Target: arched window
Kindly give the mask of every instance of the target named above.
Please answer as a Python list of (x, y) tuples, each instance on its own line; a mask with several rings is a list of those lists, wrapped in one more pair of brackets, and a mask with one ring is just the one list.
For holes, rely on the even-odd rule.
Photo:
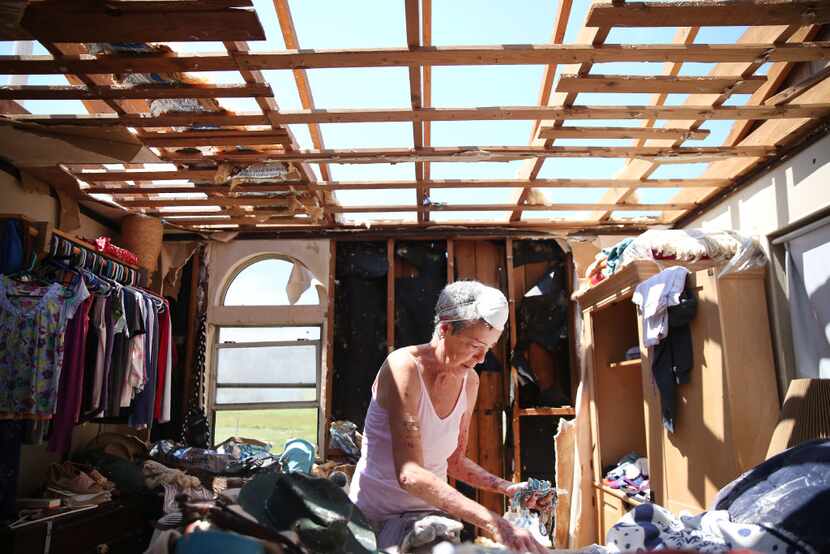
[[(223, 301), (224, 306), (241, 306), (312, 305), (319, 305), (319, 297), (315, 286), (316, 280), (302, 265), (278, 258), (265, 258), (251, 263), (235, 274), (227, 287)], [(294, 303), (289, 297), (292, 293), (299, 296)]]
[(316, 443), (318, 436), (322, 317), (319, 324), (298, 325), (278, 314), (287, 314), (296, 306), (312, 306), (320, 304), (314, 276), (301, 264), (289, 259), (269, 255), (256, 258), (230, 276), (220, 303), (224, 307), (239, 310), (249, 306), (252, 312), (264, 306), (282, 307), (268, 312), (275, 314), (272, 319), (245, 322), (243, 318), (234, 318), (235, 324), (216, 322), (212, 405), (215, 412), (214, 441), (222, 441), (231, 436), (243, 436), (270, 442), (274, 452), (280, 452), (287, 439), (299, 437)]

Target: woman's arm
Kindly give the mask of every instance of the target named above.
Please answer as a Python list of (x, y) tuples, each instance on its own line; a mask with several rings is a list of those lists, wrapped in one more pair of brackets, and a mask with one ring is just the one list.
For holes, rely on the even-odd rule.
[(479, 386), (479, 376), (472, 370), (467, 379), (467, 385), (465, 393), (467, 394), (467, 410), (462, 419), (459, 434), (458, 446), (448, 460), (448, 474), (452, 477), (462, 481), (478, 489), (494, 492), (505, 495), (507, 494), (507, 490), (513, 483), (494, 475), (471, 460), (466, 455), (469, 436), (469, 428), (477, 398), (477, 394)]

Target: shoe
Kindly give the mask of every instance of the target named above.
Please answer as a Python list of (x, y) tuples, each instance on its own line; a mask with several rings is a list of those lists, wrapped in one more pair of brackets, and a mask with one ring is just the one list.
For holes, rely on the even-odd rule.
[(61, 464), (54, 463), (50, 466), (49, 475), (49, 486), (79, 494), (88, 494), (102, 492), (103, 488), (93, 478), (70, 462), (65, 462)]

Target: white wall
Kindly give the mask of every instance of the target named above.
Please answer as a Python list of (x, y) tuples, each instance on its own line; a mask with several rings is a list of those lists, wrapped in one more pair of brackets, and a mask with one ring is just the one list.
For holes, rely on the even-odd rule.
[[(54, 228), (58, 222), (59, 204), (56, 198), (44, 192), (30, 192), (23, 189), (13, 176), (4, 171), (0, 171), (0, 209), (0, 213), (7, 214), (17, 214), (24, 215), (37, 222), (47, 222)], [(114, 234), (113, 230), (82, 214), (80, 218), (81, 227), (75, 234), (89, 238), (96, 238), (102, 235), (111, 236), (115, 242), (118, 237)]]
[(795, 228), (802, 221), (827, 210), (830, 205), (830, 136), (824, 136), (806, 149), (773, 169), (688, 224), (687, 228), (722, 229), (733, 229), (759, 238), (770, 259), (767, 281), (767, 296), (770, 314), (771, 331), (775, 352), (779, 393), (783, 397), (795, 372), (794, 360), (783, 246), (771, 246), (770, 236), (792, 224)]
[(702, 227), (708, 229), (733, 229), (744, 233), (763, 237), (799, 220), (830, 206), (830, 136), (825, 136), (806, 149), (711, 209), (686, 226), (690, 228)]

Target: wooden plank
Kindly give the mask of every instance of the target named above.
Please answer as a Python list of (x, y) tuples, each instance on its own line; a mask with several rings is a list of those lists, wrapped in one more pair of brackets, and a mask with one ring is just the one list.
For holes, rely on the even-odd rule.
[(519, 410), (519, 415), (523, 417), (528, 416), (575, 416), (575, 409), (569, 405), (564, 407), (551, 407), (529, 408)]
[(285, 192), (294, 189), (307, 190), (307, 183), (277, 183), (273, 184), (263, 184), (241, 185), (232, 190), (228, 185), (210, 185), (194, 186), (182, 185), (165, 187), (161, 186), (145, 187), (132, 186), (106, 187), (91, 187), (81, 190), (88, 194), (107, 194), (115, 196), (146, 194), (170, 194), (197, 193), (227, 195), (233, 193), (272, 192)]
[[(421, 12), (422, 46), (428, 47), (432, 46), (432, 4), (431, 0), (421, 0)], [(422, 94), (420, 107), (431, 107), (431, 66), (422, 66)], [(431, 145), (431, 122), (423, 122), (422, 126), (423, 146), (428, 147)], [(430, 180), (430, 162), (424, 162), (418, 165), (422, 167), (420, 179), (424, 181)], [(420, 187), (421, 191), (421, 204), (424, 199), (429, 197), (430, 192), (429, 187), (424, 184)], [(424, 212), (424, 221), (429, 221), (429, 212)]]
[(184, 179), (213, 182), (216, 172), (215, 170), (174, 170), (172, 171), (111, 171), (89, 172), (73, 172), (74, 176), (86, 182), (92, 183), (99, 182), (119, 182), (128, 180), (137, 182), (152, 181), (179, 180)]
[(325, 350), (326, 362), (321, 380), (322, 384), (321, 396), (323, 412), (321, 417), (322, 423), (323, 447), (322, 458), (327, 459), (326, 454), (330, 438), (330, 424), (332, 420), (333, 379), (334, 373), (334, 333), (335, 289), (337, 282), (335, 278), (336, 268), (336, 256), (337, 242), (332, 239), (329, 243), (329, 273), (327, 285), (326, 328)]
[(249, 217), (190, 217), (180, 217), (181, 214), (172, 213), (168, 213), (158, 216), (166, 222), (181, 225), (195, 226), (219, 224), (254, 225), (266, 223), (278, 223), (282, 225), (315, 225), (315, 223), (311, 218), (284, 216), (253, 215)]
[(567, 126), (547, 127), (540, 129), (538, 137), (546, 139), (568, 138), (587, 139), (668, 139), (680, 141), (705, 139), (709, 135), (709, 131), (705, 129), (687, 130), (662, 127), (591, 127), (581, 126), (577, 127)]
[(651, 2), (597, 3), (592, 6), (586, 21), (586, 26), (599, 27), (607, 26), (622, 27), (671, 27), (684, 25), (689, 26), (761, 26), (823, 24), (830, 23), (830, 4), (822, 1), (732, 0), (704, 1), (698, 0), (679, 2)]
[(404, 122), (417, 120), (426, 121), (521, 120), (549, 119), (574, 120), (622, 119), (712, 120), (820, 118), (830, 114), (830, 103), (821, 102), (807, 105), (757, 106), (583, 106), (561, 107), (511, 106), (464, 108), (423, 108), (417, 111), (409, 109), (360, 109), (287, 111), (274, 114), (271, 118), (258, 114), (173, 113), (155, 117), (144, 114), (131, 114), (118, 117), (106, 114), (52, 115), (4, 115), (8, 120), (48, 125), (80, 125), (103, 126), (121, 125), (138, 128), (204, 125), (234, 126), (267, 125), (272, 122), (277, 125), (317, 123)]
[(32, 85), (20, 86), (0, 86), (0, 99), (53, 100), (133, 99), (190, 98), (232, 98), (266, 96), (271, 96), (273, 92), (268, 84), (254, 84), (250, 85), (214, 85), (170, 87), (152, 86), (120, 87), (97, 87), (91, 90), (85, 86)]
[[(479, 439), (479, 464), (489, 472), (500, 477), (504, 477), (502, 434), (502, 410), (506, 407), (503, 395), (502, 373), (481, 372), (479, 376), (480, 380), (479, 394), (476, 409), (478, 421)], [(504, 249), (503, 242), (478, 240), (474, 242), (475, 249), (476, 279), (485, 284), (503, 290), (505, 285), (504, 262)], [(505, 497), (501, 494), (490, 492), (480, 492), (480, 501), (484, 506), (497, 513), (503, 513)], [(503, 336), (491, 350), (504, 368), (508, 360), (506, 342)]]
[[(419, 47), (421, 43), (420, 30), (420, 23), (419, 0), (405, 0), (405, 15), (407, 47), (411, 50)], [(422, 92), (421, 69), (418, 65), (410, 65), (408, 69), (410, 94), (410, 103), (412, 110), (416, 111), (422, 107)], [(424, 179), (424, 168), (422, 163), (416, 163), (415, 167), (416, 189), (416, 202), (419, 206), (424, 204), (424, 189), (421, 183)], [(413, 147), (418, 148), (424, 147), (423, 134), (423, 123), (419, 121), (412, 121), (413, 137)], [(423, 223), (427, 217), (427, 212), (418, 212), (417, 217), (419, 223)]]
[(528, 158), (593, 157), (614, 158), (649, 157), (665, 159), (677, 159), (690, 162), (721, 158), (771, 156), (776, 154), (775, 146), (731, 147), (675, 147), (671, 148), (615, 146), (572, 146), (528, 147), (499, 145), (475, 147), (440, 147), (417, 149), (400, 148), (390, 149), (310, 150), (287, 152), (283, 150), (239, 151), (230, 151), (209, 155), (187, 152), (167, 152), (162, 155), (165, 160), (188, 161), (215, 160), (303, 162), (360, 163), (395, 163), (427, 160), (449, 162), (461, 162), (480, 161), (500, 162)]
[[(287, 0), (275, 0), (274, 4), (286, 48), (296, 50), (300, 48), (289, 5)], [(316, 109), (308, 77), (304, 69), (292, 69), (299, 96), (303, 109)], [(313, 123), (308, 125), (313, 146), (318, 149), (324, 149), (325, 145), (321, 130), (319, 125)], [(328, 164), (319, 164), (320, 174), (324, 180), (332, 180)]]
[[(507, 291), (509, 310), (508, 317), (510, 353), (515, 350), (517, 343), (517, 333), (518, 323), (516, 317), (516, 296), (515, 292), (516, 280), (513, 253), (513, 239), (507, 238), (505, 242), (506, 258), (506, 274), (508, 291)], [(511, 411), (511, 424), (513, 443), (513, 466), (512, 479), (515, 483), (521, 481), (521, 450), (519, 410), (519, 400), (518, 395), (519, 387), (517, 370), (511, 363), (510, 370), (510, 387), (515, 391)]]
[(241, 198), (237, 197), (231, 198), (214, 197), (216, 198), (196, 199), (178, 199), (124, 200), (119, 202), (122, 206), (135, 208), (142, 207), (150, 208), (154, 207), (177, 206), (269, 206), (275, 207), (280, 206), (288, 208), (294, 205), (291, 199), (275, 198)]
[(737, 77), (685, 76), (657, 75), (653, 76), (611, 75), (585, 75), (581, 76), (569, 74), (561, 76), (557, 84), (557, 91), (571, 93), (599, 92), (610, 93), (664, 93), (668, 94), (707, 93), (719, 94), (730, 88), (735, 93), (750, 94), (755, 92), (767, 79), (763, 76)]
[[(562, 44), (565, 35), (572, 8), (573, 0), (560, 0), (558, 9), (555, 15), (553, 29), (550, 41), (550, 44)], [(553, 84), (553, 80), (558, 66), (555, 64), (550, 64), (545, 66), (537, 104), (540, 106), (548, 106)], [(536, 135), (541, 121), (538, 120), (534, 122), (531, 134), (531, 141)]]
[(447, 245), (447, 285), (455, 281), (455, 242), (452, 238), (448, 238), (446, 243)]
[(388, 265), (387, 278), (386, 328), (386, 333), (387, 351), (390, 353), (395, 350), (395, 275), (395, 240), (391, 238), (387, 240), (387, 261)]
[[(642, 181), (631, 179), (538, 179), (531, 181), (525, 180), (501, 179), (491, 180), (481, 179), (453, 180), (434, 180), (424, 181), (429, 188), (444, 189), (487, 188), (520, 188), (526, 186), (537, 188), (598, 188), (621, 187), (656, 188), (722, 188), (730, 185), (732, 181), (728, 179), (647, 179)], [(127, 172), (73, 173), (78, 178), (89, 183), (102, 182), (118, 182), (127, 180), (137, 182), (187, 179), (212, 182), (214, 171), (183, 171), (177, 172)], [(154, 185), (141, 187), (135, 186), (95, 187), (83, 190), (88, 193), (102, 193), (117, 194), (134, 193), (140, 190), (147, 192), (231, 192), (229, 187), (218, 185), (196, 185), (188, 188), (184, 185), (166, 187)], [(320, 187), (329, 190), (377, 190), (410, 189), (415, 187), (416, 181), (331, 181), (319, 183)], [(279, 181), (271, 183), (241, 185), (236, 192), (268, 192), (288, 190), (292, 187), (301, 189), (307, 185), (301, 181)]]
[[(759, 41), (784, 42), (788, 40), (794, 42), (809, 40), (817, 34), (817, 26), (809, 26), (804, 28), (778, 27), (751, 27), (738, 39), (738, 43), (750, 43)], [(774, 64), (768, 75), (767, 83), (750, 98), (749, 104), (760, 104), (776, 86), (780, 86), (789, 69), (781, 69), (782, 65), (787, 67), (791, 64)], [(626, 178), (647, 178), (657, 169), (657, 165), (644, 160), (636, 160), (628, 164), (618, 176)], [(746, 64), (722, 63), (717, 65), (711, 70), (710, 75), (734, 75), (738, 73), (745, 75), (755, 72), (760, 65), (760, 61)], [(715, 107), (723, 104), (729, 98), (728, 93), (717, 96), (709, 95), (690, 95), (686, 100), (686, 105), (707, 103)], [(626, 201), (635, 194), (634, 189), (626, 190), (610, 190), (603, 196), (602, 201)], [(748, 132), (750, 126), (736, 121), (726, 143), (732, 145)], [(697, 128), (708, 119), (703, 117), (676, 123), (676, 127)], [(602, 214), (591, 214), (601, 219), (610, 217), (610, 212)], [(665, 141), (656, 141), (653, 145), (672, 145)], [(701, 195), (695, 194), (694, 199), (699, 200)]]
[(780, 92), (764, 101), (764, 105), (771, 105), (775, 106), (784, 104), (789, 102), (800, 96), (808, 90), (820, 82), (830, 77), (830, 64), (828, 66), (804, 79), (798, 83)]
[[(246, 9), (237, 9), (193, 1), (182, 3), (186, 8), (175, 6), (175, 2), (158, 3), (153, 1), (103, 2), (68, 2), (56, 1), (34, 2), (28, 5), (20, 25), (40, 41), (77, 43), (94, 42), (156, 42), (179, 41), (265, 40), (266, 36), (255, 11)], [(238, 2), (238, 6), (250, 6), (249, 2)], [(177, 10), (184, 13), (170, 13)]]
[[(557, 203), (549, 205), (533, 204), (523, 204), (523, 210), (534, 211), (575, 211), (599, 209), (612, 209), (616, 211), (653, 211), (687, 209), (694, 207), (695, 203), (671, 204), (643, 203), (609, 204), (587, 203)], [(385, 206), (368, 205), (364, 206), (333, 206), (329, 209), (335, 213), (365, 213), (406, 212), (427, 209), (423, 206), (405, 205)], [(511, 204), (434, 204), (429, 208), (435, 211), (510, 211), (516, 206)], [(251, 200), (244, 200), (245, 203)]]
[[(459, 240), (454, 244), (456, 273), (458, 280), (472, 279), (476, 279), (476, 262), (475, 241)], [(468, 441), (467, 456), (475, 462), (479, 462), (479, 422), (476, 414), (471, 420)], [(480, 399), (477, 403), (476, 412), (480, 404)]]
[(217, 131), (210, 134), (201, 132), (191, 135), (186, 131), (175, 133), (143, 133), (138, 136), (147, 147), (176, 148), (208, 146), (242, 146), (265, 145), (290, 145), (290, 139), (286, 131), (276, 130), (257, 132), (252, 131), (245, 133), (227, 134), (221, 131)]
[[(565, 44), (465, 46), (434, 46), (411, 49), (319, 50), (289, 50), (273, 52), (245, 53), (237, 57), (242, 69), (254, 70), (371, 67), (407, 67), (411, 65), (449, 66), (460, 65), (533, 65), (626, 62), (752, 62), (762, 57), (771, 62), (785, 61), (790, 62), (827, 60), (830, 44), (826, 41), (776, 45), (769, 43), (726, 45), (711, 44), (669, 45), (629, 44), (603, 45)], [(233, 58), (222, 52), (145, 57), (110, 56), (97, 58), (87, 55), (80, 55), (57, 61), (48, 56), (0, 56), (0, 74), (44, 74), (67, 73), (95, 74), (108, 73), (159, 73), (236, 70), (237, 66)]]

